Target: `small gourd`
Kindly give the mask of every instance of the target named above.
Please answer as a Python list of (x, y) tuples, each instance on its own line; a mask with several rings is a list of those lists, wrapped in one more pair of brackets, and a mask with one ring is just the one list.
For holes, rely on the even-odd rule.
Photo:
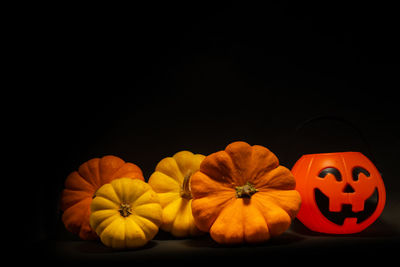
[(103, 185), (110, 182), (115, 179), (122, 177), (126, 177), (134, 179), (144, 180), (141, 169), (136, 165), (132, 163), (126, 162), (120, 158), (112, 155), (108, 155), (101, 158), (93, 158), (79, 166), (77, 171), (72, 172), (66, 179), (65, 184), (65, 188), (62, 193), (61, 198), (61, 210), (63, 211), (62, 220), (67, 230), (78, 235), (81, 239), (88, 240), (98, 239), (98, 236), (89, 225), (90, 211), (90, 206), (96, 191)]
[(102, 186), (97, 192), (91, 204), (90, 226), (94, 229), (104, 245), (117, 249), (129, 249), (142, 247), (157, 234), (160, 225), (162, 221), (162, 211), (158, 196), (146, 182), (137, 179), (120, 178)]
[(299, 193), (295, 189), (295, 179), (288, 169), (280, 165), (277, 157), (265, 147), (257, 145), (251, 146), (244, 142), (234, 142), (227, 146), (225, 150), (214, 153), (206, 157), (200, 165), (200, 170), (193, 175), (191, 181), (191, 192), (193, 197), (192, 206), (193, 215), (197, 226), (200, 230), (208, 232), (216, 242), (225, 244), (254, 243), (264, 242), (272, 237), (282, 234), (290, 225), (300, 208), (301, 198)]
[(161, 205), (163, 209), (163, 222), (160, 228), (168, 232), (177, 237), (184, 237), (202, 234), (196, 226), (193, 219), (191, 206), (192, 198), (190, 183), (192, 175), (199, 170), (201, 163), (206, 156), (199, 154), (194, 154), (188, 151), (182, 151), (175, 154), (171, 157), (167, 157), (161, 160), (157, 165), (155, 171), (150, 177), (148, 182), (159, 196)]

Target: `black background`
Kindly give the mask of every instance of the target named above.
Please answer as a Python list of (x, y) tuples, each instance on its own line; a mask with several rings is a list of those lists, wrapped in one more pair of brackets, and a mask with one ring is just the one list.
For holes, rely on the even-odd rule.
[[(347, 151), (360, 151), (371, 157), (382, 173), (388, 194), (386, 208), (380, 222), (363, 238), (334, 239), (337, 245), (330, 245), (329, 240), (303, 247), (299, 245), (285, 246), (285, 236), (281, 247), (252, 247), (259, 257), (269, 252), (279, 256), (288, 253), (303, 254), (312, 251), (327, 255), (329, 251), (344, 247), (358, 253), (365, 249), (382, 253), (398, 243), (399, 219), (399, 185), (397, 171), (397, 152), (399, 148), (398, 89), (399, 51), (398, 33), (399, 19), (393, 5), (377, 3), (311, 3), (279, 1), (275, 4), (232, 3), (228, 4), (206, 4), (202, 2), (187, 4), (165, 4), (153, 3), (129, 6), (87, 5), (43, 6), (23, 7), (24, 13), (14, 20), (19, 30), (14, 32), (14, 66), (21, 71), (15, 82), (17, 103), (24, 110), (14, 122), (15, 135), (22, 146), (15, 160), (29, 170), (22, 173), (25, 191), (21, 203), (30, 203), (24, 214), (30, 218), (23, 226), (23, 239), (27, 250), (46, 252), (40, 258), (65, 260), (74, 250), (68, 246), (77, 240), (66, 232), (61, 222), (58, 201), (66, 176), (90, 158), (113, 154), (141, 167), (146, 179), (151, 175), (158, 161), (179, 151), (186, 150), (206, 155), (225, 148), (230, 142), (239, 140), (266, 146), (279, 157), (281, 164), (290, 168), (300, 155), (307, 153)], [(306, 121), (317, 116), (331, 116), (343, 118), (354, 126), (336, 121), (322, 120), (307, 124), (296, 133), (296, 129)], [(312, 237), (316, 235), (298, 227), (290, 231)], [(212, 241), (201, 239), (200, 244), (214, 246)], [(236, 252), (223, 254), (229, 258), (242, 249), (237, 247)], [(364, 141), (354, 127), (361, 131)], [(123, 259), (126, 254), (116, 256)], [(157, 253), (150, 258), (157, 259)]]

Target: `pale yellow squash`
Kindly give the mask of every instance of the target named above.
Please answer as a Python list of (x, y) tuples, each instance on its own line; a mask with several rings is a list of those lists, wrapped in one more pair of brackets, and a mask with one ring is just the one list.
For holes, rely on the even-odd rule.
[(168, 157), (163, 159), (158, 163), (154, 172), (149, 179), (148, 183), (152, 186), (153, 190), (158, 194), (162, 208), (163, 208), (161, 229), (168, 232), (177, 237), (185, 237), (198, 235), (202, 233), (195, 225), (192, 214), (191, 205), (192, 197), (190, 187), (190, 180), (192, 175), (199, 170), (201, 163), (206, 156), (199, 154), (194, 154), (188, 151), (182, 151), (177, 153), (172, 157)]
[(118, 249), (135, 248), (143, 246), (156, 235), (162, 222), (162, 210), (158, 196), (147, 183), (138, 179), (120, 178), (104, 185), (98, 189), (91, 204), (90, 224), (100, 238), (103, 244), (109, 247)]

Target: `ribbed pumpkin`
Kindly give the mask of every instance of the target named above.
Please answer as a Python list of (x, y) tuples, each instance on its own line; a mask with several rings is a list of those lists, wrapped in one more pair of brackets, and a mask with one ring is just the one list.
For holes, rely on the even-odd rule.
[(158, 196), (151, 188), (148, 184), (138, 179), (120, 178), (102, 186), (96, 193), (91, 205), (90, 225), (96, 232), (99, 236), (103, 244), (112, 248), (121, 249), (135, 248), (143, 246), (157, 234), (162, 217), (162, 211)]
[(117, 178), (126, 177), (134, 179), (144, 180), (142, 172), (138, 166), (132, 163), (129, 163), (116, 156), (109, 155), (101, 158), (94, 158), (82, 164), (77, 171), (72, 172), (67, 178), (65, 182), (65, 188), (62, 193), (61, 200), (61, 208), (63, 212), (62, 220), (67, 230), (77, 235), (84, 240), (96, 239), (97, 235), (89, 225), (90, 213), (90, 206), (96, 191), (103, 185)]
[(168, 232), (177, 237), (193, 236), (203, 233), (199, 231), (194, 223), (191, 207), (192, 196), (190, 186), (190, 181), (192, 174), (199, 170), (200, 164), (205, 157), (204, 155), (198, 154), (194, 154), (189, 151), (182, 151), (173, 155), (173, 157), (167, 157), (161, 160), (157, 165), (154, 172), (151, 176), (148, 183), (152, 186), (153, 190), (158, 193), (163, 210), (163, 223), (160, 228)]
[(274, 236), (282, 234), (289, 226), (299, 210), (301, 201), (300, 195), (295, 189), (295, 179), (288, 169), (280, 165), (277, 157), (265, 147), (257, 145), (251, 146), (244, 142), (234, 142), (227, 146), (224, 151), (220, 151), (207, 156), (200, 165), (200, 170), (191, 177), (192, 210), (196, 225), (200, 230), (210, 232), (211, 237), (217, 242), (226, 244), (249, 243), (256, 243), (265, 241)]

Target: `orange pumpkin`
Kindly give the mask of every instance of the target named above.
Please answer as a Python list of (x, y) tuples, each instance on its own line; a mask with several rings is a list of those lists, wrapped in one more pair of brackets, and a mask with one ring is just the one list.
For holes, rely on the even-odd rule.
[(225, 150), (214, 153), (206, 157), (200, 165), (200, 170), (191, 177), (191, 190), (193, 198), (192, 205), (192, 210), (196, 225), (200, 230), (209, 232), (211, 236), (216, 242), (228, 244), (245, 243), (256, 243), (265, 241), (274, 236), (282, 234), (289, 226), (299, 210), (301, 201), (300, 195), (295, 189), (295, 179), (288, 169), (280, 165), (277, 157), (265, 147), (257, 145), (251, 146), (244, 142), (234, 142), (227, 146)]
[(101, 158), (94, 158), (82, 164), (77, 171), (72, 172), (67, 178), (65, 182), (65, 188), (62, 193), (61, 200), (61, 210), (63, 211), (62, 220), (67, 230), (77, 235), (84, 240), (96, 239), (97, 235), (94, 230), (90, 227), (90, 206), (97, 190), (103, 185), (109, 183), (113, 180), (121, 177), (144, 180), (141, 169), (135, 164), (126, 162), (118, 157), (109, 155)]

